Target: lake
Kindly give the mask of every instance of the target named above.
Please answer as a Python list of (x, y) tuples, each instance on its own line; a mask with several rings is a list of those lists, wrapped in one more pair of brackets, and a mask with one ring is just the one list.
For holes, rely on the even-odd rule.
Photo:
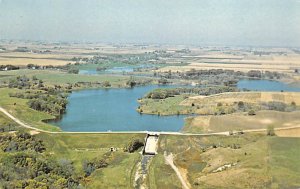
[(139, 65), (126, 66), (120, 67), (113, 67), (102, 71), (98, 71), (94, 69), (84, 70), (79, 70), (79, 74), (90, 75), (105, 74), (112, 73), (110, 74), (119, 73), (129, 73), (133, 72), (138, 69), (152, 68), (155, 66), (151, 64), (147, 65), (148, 64), (141, 64)]
[(238, 88), (241, 89), (245, 88), (250, 90), (265, 91), (278, 91), (295, 92), (300, 92), (300, 88), (289, 85), (288, 84), (276, 81), (268, 80), (250, 80), (244, 79), (246, 80), (240, 80), (237, 85)]
[[(180, 131), (184, 124), (184, 116), (163, 116), (140, 114), (135, 110), (139, 105), (137, 101), (140, 98), (150, 91), (156, 88), (165, 88), (180, 87), (171, 85), (167, 86), (149, 85), (147, 86), (142, 86), (131, 89), (100, 89), (76, 91), (70, 94), (68, 98), (69, 102), (66, 112), (60, 120), (49, 122), (52, 124), (58, 126), (65, 131)], [(242, 89), (245, 88), (252, 90), (267, 91), (300, 91), (300, 88), (293, 87), (283, 83), (275, 81), (263, 80), (242, 80), (238, 82), (238, 88)]]
[(136, 109), (139, 105), (137, 101), (139, 97), (142, 97), (148, 92), (156, 88), (162, 88), (179, 87), (177, 86), (165, 86), (150, 85), (146, 86), (137, 87), (130, 89), (100, 89), (76, 91), (70, 94), (68, 98), (69, 102), (66, 112), (60, 120), (49, 122), (52, 124), (58, 126), (65, 131), (178, 131), (184, 126), (184, 116), (163, 116), (139, 114)]

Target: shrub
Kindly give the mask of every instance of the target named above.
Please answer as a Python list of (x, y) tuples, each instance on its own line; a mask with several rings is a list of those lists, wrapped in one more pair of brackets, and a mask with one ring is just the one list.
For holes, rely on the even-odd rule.
[(267, 128), (267, 136), (274, 136), (275, 135), (274, 126), (273, 125), (269, 125)]
[(138, 139), (133, 139), (133, 141), (132, 139), (126, 147), (125, 146), (125, 151), (131, 153), (135, 152), (137, 150), (141, 147), (144, 146), (144, 142), (143, 142)]
[(248, 113), (248, 115), (252, 116), (257, 114), (255, 112), (254, 110), (250, 110)]
[(79, 69), (77, 68), (70, 68), (68, 71), (68, 73), (73, 74), (78, 74), (79, 73)]
[(111, 85), (109, 81), (104, 81), (103, 84), (104, 87), (111, 87)]

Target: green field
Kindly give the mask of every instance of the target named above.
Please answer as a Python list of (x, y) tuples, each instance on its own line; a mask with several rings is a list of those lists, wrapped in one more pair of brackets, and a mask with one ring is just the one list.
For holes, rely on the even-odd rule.
[(188, 107), (179, 105), (186, 97), (188, 95), (178, 95), (178, 96), (166, 98), (167, 99), (152, 99), (144, 98), (139, 101), (140, 105), (140, 107), (137, 111), (147, 114), (166, 115), (174, 115), (185, 114), (189, 114), (193, 112), (195, 108), (191, 107)]

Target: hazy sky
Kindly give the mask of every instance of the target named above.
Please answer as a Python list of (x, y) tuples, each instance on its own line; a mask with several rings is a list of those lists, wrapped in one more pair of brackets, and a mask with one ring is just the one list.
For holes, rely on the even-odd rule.
[(123, 43), (129, 42), (134, 43), (162, 43), (183, 44), (212, 45), (252, 45), (275, 46), (300, 46), (300, 0), (0, 0), (0, 39), (14, 39), (60, 41), (84, 41)]

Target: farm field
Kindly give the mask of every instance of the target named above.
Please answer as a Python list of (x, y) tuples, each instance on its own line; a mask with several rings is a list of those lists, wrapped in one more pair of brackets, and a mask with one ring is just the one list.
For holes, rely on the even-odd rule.
[[(278, 54), (275, 49), (273, 52), (272, 49), (265, 50), (261, 49), (258, 51), (258, 55), (255, 55), (248, 50), (244, 49), (239, 49), (236, 51), (236, 55), (232, 55), (230, 51), (225, 50), (217, 52), (212, 52), (207, 49), (201, 52), (197, 51), (192, 51), (191, 55), (185, 56), (181, 56), (180, 60), (190, 64), (186, 66), (173, 66), (162, 68), (161, 67), (160, 71), (166, 71), (170, 70), (173, 72), (181, 72), (188, 71), (192, 69), (200, 70), (203, 69), (218, 69), (220, 68), (225, 69), (229, 69), (237, 71), (261, 70), (264, 71), (278, 71), (286, 73), (293, 73), (300, 65), (299, 61), (300, 59), (300, 55), (296, 53), (290, 51), (286, 49), (284, 54)], [(263, 53), (267, 52), (267, 55), (259, 55), (259, 52)], [(172, 62), (172, 60), (169, 61)]]
[[(238, 131), (256, 129), (265, 129), (269, 126), (273, 126), (275, 128), (281, 128), (296, 127), (300, 126), (300, 111), (294, 112), (285, 112), (269, 111), (265, 110), (263, 111), (257, 111), (256, 115), (250, 116), (245, 113), (239, 113), (227, 115), (217, 116), (209, 115), (211, 116), (197, 116), (186, 118), (186, 124), (182, 130), (185, 132), (192, 132), (196, 133), (200, 132), (204, 133), (215, 132), (234, 131)], [(277, 131), (280, 132), (289, 132), (287, 131)]]

